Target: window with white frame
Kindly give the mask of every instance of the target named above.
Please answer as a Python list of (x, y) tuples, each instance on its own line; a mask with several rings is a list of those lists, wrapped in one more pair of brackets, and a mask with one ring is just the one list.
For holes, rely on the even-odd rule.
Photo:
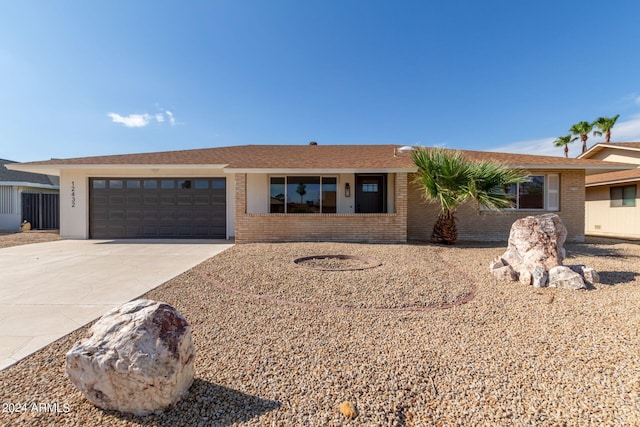
[(560, 183), (559, 174), (545, 174), (543, 175), (531, 175), (526, 182), (518, 184), (514, 184), (504, 189), (506, 193), (512, 195), (513, 199), (513, 210), (534, 210), (559, 211), (559, 197)]
[(337, 213), (337, 178), (330, 176), (274, 176), (270, 178), (270, 191), (269, 213)]

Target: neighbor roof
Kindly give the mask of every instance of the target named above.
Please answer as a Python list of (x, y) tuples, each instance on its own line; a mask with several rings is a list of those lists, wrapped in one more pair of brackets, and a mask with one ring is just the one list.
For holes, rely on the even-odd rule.
[[(409, 153), (397, 153), (398, 145), (245, 145), (236, 146), (161, 152), (62, 159), (23, 163), (14, 167), (20, 170), (46, 170), (50, 173), (64, 169), (93, 168), (123, 166), (136, 167), (216, 165), (228, 172), (249, 172), (259, 170), (363, 170), (412, 171), (416, 170)], [(635, 167), (630, 165), (596, 160), (559, 157), (459, 150), (471, 159), (496, 161), (515, 167), (541, 169), (577, 169), (596, 170), (600, 172), (627, 169)]]
[(640, 168), (635, 168), (637, 169), (619, 171), (606, 173), (596, 174), (586, 177), (585, 181), (587, 187), (632, 182), (636, 181), (640, 181)]
[(632, 151), (640, 151), (640, 142), (611, 142), (609, 143), (598, 143), (591, 147), (584, 153), (577, 157), (580, 159), (586, 159), (591, 158), (595, 154), (599, 152), (608, 148), (625, 150)]
[(0, 184), (5, 183), (10, 183), (14, 185), (36, 184), (48, 186), (58, 186), (59, 182), (59, 178), (54, 176), (49, 176), (44, 174), (25, 172), (17, 170), (9, 170), (4, 166), (8, 164), (17, 164), (17, 162), (0, 158)]

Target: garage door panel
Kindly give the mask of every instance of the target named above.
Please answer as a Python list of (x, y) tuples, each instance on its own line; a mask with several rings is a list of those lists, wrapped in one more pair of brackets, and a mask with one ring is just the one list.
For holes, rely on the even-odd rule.
[(176, 203), (176, 196), (173, 194), (162, 194), (160, 197), (160, 205), (163, 206), (174, 206)]
[(126, 220), (129, 221), (134, 220), (139, 221), (143, 220), (143, 212), (138, 208), (134, 209), (127, 209), (126, 212)]
[(108, 204), (111, 206), (117, 205), (121, 206), (126, 204), (126, 200), (124, 194), (110, 194), (108, 198)]
[(100, 178), (92, 179), (90, 199), (90, 232), (92, 238), (163, 238), (199, 238), (226, 238), (226, 180), (222, 178), (208, 179), (172, 178), (145, 179), (141, 178)]
[(151, 221), (155, 221), (159, 219), (159, 211), (154, 209), (145, 208), (143, 211), (143, 220), (148, 222)]
[(142, 202), (144, 206), (157, 206), (160, 202), (160, 198), (158, 194), (143, 194), (143, 202)]
[(125, 210), (120, 208), (116, 209), (109, 209), (108, 220), (112, 222), (126, 219), (125, 218)]
[(142, 205), (142, 195), (140, 194), (130, 194), (126, 196), (126, 202), (127, 206), (131, 206), (138, 207)]

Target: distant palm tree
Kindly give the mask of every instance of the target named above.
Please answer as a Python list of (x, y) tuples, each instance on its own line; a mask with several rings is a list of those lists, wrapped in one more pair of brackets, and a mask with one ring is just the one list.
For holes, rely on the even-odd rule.
[(512, 196), (506, 193), (504, 189), (516, 184), (527, 181), (527, 173), (519, 169), (513, 169), (499, 163), (486, 161), (472, 161), (465, 157), (458, 151), (452, 151), (439, 148), (428, 149), (421, 147), (411, 153), (411, 157), (418, 168), (417, 175), (414, 182), (420, 185), (425, 200), (439, 202), (441, 209), (431, 235), (431, 243), (454, 244), (457, 239), (457, 231), (455, 214), (458, 207), (469, 199), (475, 200), (478, 205), (495, 210), (511, 207), (513, 202)]
[(574, 125), (568, 130), (574, 135), (579, 136), (582, 142), (582, 153), (585, 153), (587, 149), (586, 143), (588, 138), (588, 135), (592, 130), (594, 126), (594, 123), (590, 123), (585, 121), (582, 121)]
[(595, 127), (599, 128), (599, 132), (598, 130), (593, 131), (594, 136), (602, 136), (603, 132), (605, 133), (605, 138), (607, 143), (611, 142), (610, 141), (611, 135), (611, 129), (615, 124), (620, 115), (619, 114), (611, 118), (607, 117), (600, 117), (594, 121)]
[(572, 135), (568, 135), (560, 137), (559, 137), (554, 141), (553, 142), (556, 147), (564, 147), (564, 154), (567, 159), (568, 157), (568, 151), (569, 153), (568, 144), (572, 142), (573, 142), (579, 138), (575, 137), (572, 137)]
[(303, 198), (306, 193), (307, 193), (306, 189), (306, 185), (302, 183), (301, 183), (297, 186), (296, 191), (301, 197), (301, 205), (303, 202)]

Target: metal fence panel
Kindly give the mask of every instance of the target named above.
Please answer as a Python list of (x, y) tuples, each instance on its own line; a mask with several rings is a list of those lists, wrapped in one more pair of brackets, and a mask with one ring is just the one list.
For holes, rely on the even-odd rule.
[(48, 230), (59, 229), (59, 194), (29, 193), (22, 193), (22, 219), (31, 223), (32, 229)]

